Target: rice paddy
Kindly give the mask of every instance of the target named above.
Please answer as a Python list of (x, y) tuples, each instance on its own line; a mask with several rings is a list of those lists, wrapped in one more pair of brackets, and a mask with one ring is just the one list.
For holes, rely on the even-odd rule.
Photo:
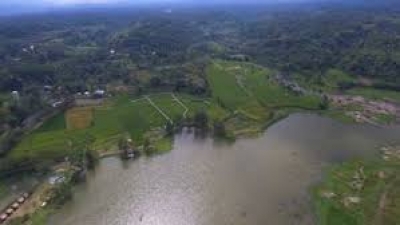
[(295, 107), (311, 109), (318, 108), (319, 98), (304, 96), (297, 96), (270, 80), (273, 71), (248, 63), (220, 61), (214, 61), (207, 69), (207, 77), (211, 90), (211, 98), (202, 98), (184, 94), (162, 93), (136, 97), (119, 96), (109, 100), (106, 106), (84, 107), (75, 107), (62, 114), (56, 116), (45, 123), (38, 129), (25, 137), (10, 154), (10, 157), (16, 160), (23, 160), (39, 158), (50, 158), (65, 156), (70, 148), (70, 142), (89, 137), (93, 140), (92, 148), (102, 152), (115, 149), (119, 139), (124, 135), (128, 135), (138, 144), (143, 143), (143, 135), (151, 129), (163, 127), (169, 122), (184, 117), (193, 117), (198, 110), (205, 110), (208, 114), (211, 122), (216, 120), (223, 121), (231, 134), (242, 134), (248, 132), (261, 131), (273, 116), (275, 111), (286, 107)]
[[(54, 117), (42, 125), (42, 127), (28, 135), (22, 140), (10, 154), (11, 158), (19, 161), (24, 160), (40, 158), (42, 159), (60, 157), (66, 155), (70, 149), (69, 144), (73, 141), (81, 140), (89, 136), (94, 139), (93, 148), (102, 152), (115, 149), (119, 139), (124, 135), (129, 134), (139, 145), (143, 140), (143, 134), (153, 128), (162, 127), (168, 122), (160, 112), (153, 107), (146, 99), (140, 98), (136, 100), (125, 96), (120, 96), (113, 100), (113, 104), (106, 107), (76, 107)], [(181, 117), (186, 110), (172, 98), (171, 93), (150, 95), (149, 97), (168, 117), (175, 118)], [(185, 96), (175, 95), (189, 108), (191, 113), (201, 108), (208, 108), (209, 106), (203, 101), (196, 101)], [(64, 121), (65, 126), (60, 126), (61, 121)]]

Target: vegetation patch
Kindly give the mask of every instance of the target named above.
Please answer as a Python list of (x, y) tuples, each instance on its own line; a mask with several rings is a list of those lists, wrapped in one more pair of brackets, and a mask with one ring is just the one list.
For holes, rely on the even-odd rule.
[[(215, 121), (224, 126), (229, 134), (241, 135), (245, 133), (256, 133), (262, 131), (267, 123), (274, 118), (274, 112), (282, 108), (289, 107), (295, 109), (303, 108), (308, 109), (317, 109), (319, 101), (317, 97), (301, 95), (297, 95), (282, 87), (277, 83), (270, 79), (272, 72), (269, 70), (250, 63), (222, 61), (217, 60), (210, 64), (207, 70), (207, 78), (211, 88), (212, 95), (211, 99), (182, 94), (163, 93), (133, 98), (126, 95), (121, 95), (109, 100), (106, 107), (81, 107), (68, 110), (65, 114), (66, 128), (62, 129), (50, 129), (56, 122), (60, 123), (61, 117), (46, 122), (41, 129), (35, 131), (23, 139), (16, 147), (9, 156), (16, 161), (38, 159), (51, 159), (57, 157), (65, 156), (71, 147), (69, 143), (89, 137), (93, 138), (92, 148), (103, 153), (117, 150), (118, 142), (123, 134), (127, 134), (132, 138), (136, 145), (143, 145), (145, 140), (144, 134), (153, 129), (164, 128), (170, 121), (178, 121), (186, 116), (189, 121), (200, 111), (206, 112), (209, 118), (207, 122), (210, 128)], [(167, 140), (162, 140), (159, 145), (161, 149), (167, 149)]]
[(346, 124), (356, 123), (356, 120), (351, 115), (347, 114), (346, 113), (345, 111), (338, 109), (330, 109), (330, 110), (322, 112), (320, 113), (324, 116), (326, 116), (339, 121)]
[(347, 91), (347, 94), (354, 95), (362, 96), (370, 99), (377, 100), (390, 100), (400, 102), (400, 92), (387, 90), (380, 90), (372, 88), (368, 88), (366, 87), (364, 88), (359, 88), (349, 89), (351, 90)]
[[(171, 120), (173, 120), (177, 118), (182, 118), (185, 110), (177, 101), (173, 98), (171, 93), (167, 93), (169, 94), (157, 95), (151, 96), (151, 99), (156, 106), (160, 108)], [(167, 122), (169, 121), (164, 121)]]
[(0, 199), (1, 199), (7, 196), (8, 192), (7, 186), (3, 183), (2, 182), (1, 180), (0, 183)]
[(66, 128), (66, 125), (64, 113), (59, 113), (45, 122), (39, 129), (38, 127), (38, 132), (44, 132), (51, 131), (62, 130)]
[(400, 223), (400, 192), (397, 187), (400, 185), (400, 163), (398, 155), (398, 150), (383, 152), (383, 160), (363, 161), (354, 161), (345, 163), (332, 167), (328, 172), (322, 184), (314, 190), (314, 196), (315, 204), (321, 225), (335, 225), (339, 224), (346, 225), (395, 225)]
[[(70, 121), (73, 121), (79, 125), (80, 121), (91, 125), (77, 129), (61, 129), (57, 130), (39, 129), (26, 136), (9, 154), (10, 158), (17, 161), (22, 161), (36, 159), (52, 159), (67, 155), (71, 148), (70, 143), (82, 140), (87, 137), (93, 138), (92, 148), (102, 153), (118, 150), (118, 141), (126, 134), (132, 138), (136, 145), (143, 145), (145, 140), (144, 135), (146, 132), (156, 128), (163, 128), (168, 122), (161, 113), (144, 98), (140, 97), (136, 100), (125, 95), (114, 98), (111, 103), (106, 107), (97, 107), (75, 108), (70, 111)], [(210, 116), (217, 118), (225, 117), (226, 112), (217, 105), (207, 100), (185, 95), (177, 95), (175, 96), (189, 109), (188, 113), (188, 117), (192, 117), (199, 110), (204, 109), (210, 112)], [(158, 94), (149, 96), (153, 103), (172, 119), (178, 118), (182, 118), (185, 109), (172, 97), (171, 92), (166, 94)], [(166, 147), (167, 140), (160, 141), (160, 149), (171, 149), (171, 147)], [(50, 127), (53, 121), (49, 120), (42, 126)], [(156, 141), (154, 145), (159, 145)]]
[(379, 114), (375, 115), (374, 119), (377, 123), (385, 125), (392, 124), (396, 121), (397, 117), (396, 115), (390, 114)]
[(323, 90), (326, 91), (332, 91), (337, 90), (340, 88), (340, 84), (343, 83), (349, 83), (354, 81), (355, 80), (353, 77), (346, 73), (340, 70), (336, 69), (329, 69), (325, 74), (322, 79), (323, 86)]
[(297, 94), (290, 90), (281, 86), (273, 77), (274, 71), (250, 63), (229, 61), (216, 60), (208, 67), (208, 80), (211, 87), (213, 101), (230, 113), (223, 119), (228, 132), (235, 135), (252, 134), (259, 133), (272, 120), (274, 120), (274, 113), (284, 108), (303, 109), (314, 110), (320, 108), (321, 99), (317, 96)]

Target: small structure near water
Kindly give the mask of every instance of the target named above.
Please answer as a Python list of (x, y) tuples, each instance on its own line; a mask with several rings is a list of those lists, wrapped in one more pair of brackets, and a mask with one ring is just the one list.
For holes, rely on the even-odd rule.
[(121, 157), (124, 159), (131, 159), (136, 158), (139, 154), (140, 153), (136, 150), (132, 139), (129, 138), (125, 140), (122, 140), (119, 147), (120, 147), (121, 153)]

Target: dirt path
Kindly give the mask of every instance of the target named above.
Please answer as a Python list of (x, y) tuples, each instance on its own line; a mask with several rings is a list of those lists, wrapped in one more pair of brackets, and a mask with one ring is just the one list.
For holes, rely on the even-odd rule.
[(398, 179), (397, 177), (395, 178), (393, 178), (392, 182), (391, 182), (388, 184), (387, 185), (380, 196), (379, 203), (376, 214), (374, 220), (372, 224), (377, 225), (384, 225), (385, 221), (384, 218), (385, 212), (388, 206), (389, 194), (390, 190), (392, 190), (395, 186), (396, 185), (394, 181), (394, 180)]
[(248, 89), (247, 88), (244, 84), (243, 81), (247, 75), (247, 71), (245, 68), (245, 74), (244, 76), (236, 74), (235, 76), (237, 85), (247, 94), (245, 95), (252, 96), (253, 96), (253, 93)]
[(168, 121), (172, 124), (173, 124), (173, 122), (171, 118), (164, 112), (151, 100), (149, 96), (146, 96), (143, 98), (147, 99), (147, 100), (161, 115)]
[(172, 93), (171, 95), (174, 101), (178, 102), (178, 104), (180, 104), (185, 110), (183, 114), (183, 118), (187, 118), (187, 114), (189, 110), (184, 103), (180, 101), (180, 99), (176, 97), (176, 95)]
[(130, 101), (133, 103), (143, 100), (147, 100), (144, 98), (141, 98), (132, 100)]
[(381, 194), (377, 211), (375, 216), (374, 223), (372, 224), (379, 225), (384, 225), (383, 223), (383, 219), (382, 215), (384, 214), (386, 202), (387, 200), (387, 189), (389, 188), (386, 188), (382, 194)]

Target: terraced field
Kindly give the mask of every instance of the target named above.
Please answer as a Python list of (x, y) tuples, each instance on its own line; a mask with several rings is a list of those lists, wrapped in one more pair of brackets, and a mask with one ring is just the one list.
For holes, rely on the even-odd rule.
[(236, 110), (239, 109), (246, 109), (249, 105), (253, 107), (261, 106), (270, 108), (287, 107), (295, 107), (313, 109), (317, 108), (320, 100), (318, 97), (312, 96), (299, 96), (282, 87), (271, 79), (274, 71), (248, 63), (229, 62), (223, 61), (215, 61), (210, 67), (208, 73), (208, 79), (210, 83), (213, 94), (213, 97), (223, 102), (228, 108)]
[(196, 112), (202, 109), (206, 110), (209, 115), (211, 122), (216, 120), (224, 122), (229, 132), (235, 135), (262, 131), (266, 125), (278, 115), (278, 111), (288, 108), (299, 108), (314, 109), (318, 108), (319, 101), (318, 97), (298, 96), (281, 87), (270, 79), (274, 72), (249, 63), (219, 61), (215, 61), (208, 66), (207, 77), (213, 97), (206, 99), (183, 94), (161, 93), (144, 96), (134, 99), (127, 96), (120, 96), (108, 101), (107, 106), (74, 108), (69, 110), (63, 115), (58, 115), (48, 121), (40, 128), (26, 137), (11, 153), (10, 157), (17, 160), (23, 160), (39, 158), (52, 158), (65, 155), (68, 151), (71, 142), (89, 137), (94, 139), (93, 148), (103, 151), (115, 149), (120, 138), (128, 134), (139, 144), (143, 142), (143, 135), (153, 128), (162, 127), (167, 123), (186, 116), (193, 117)]
[(213, 62), (208, 69), (208, 80), (211, 87), (213, 100), (230, 111), (232, 115), (226, 121), (227, 126), (235, 135), (246, 133), (256, 133), (262, 130), (269, 121), (273, 120), (277, 111), (284, 110), (291, 108), (307, 109), (311, 110), (318, 109), (320, 101), (319, 97), (313, 96), (303, 96), (297, 95), (282, 87), (272, 79), (274, 71), (250, 63), (222, 61), (218, 60)]
[[(141, 143), (143, 138), (144, 133), (152, 128), (164, 126), (168, 121), (145, 99), (133, 100), (126, 96), (115, 98), (112, 105), (107, 107), (85, 108), (74, 108), (49, 120), (40, 128), (26, 137), (11, 153), (9, 156), (16, 160), (23, 160), (39, 158), (52, 158), (62, 156), (66, 154), (70, 148), (68, 143), (85, 138), (89, 135), (94, 138), (94, 142), (93, 147), (98, 150), (105, 151), (114, 149), (120, 137), (125, 134), (129, 134), (137, 143)], [(170, 93), (164, 94), (156, 94), (149, 97), (162, 111), (172, 118), (182, 117), (185, 109), (173, 99)], [(203, 101), (196, 101), (184, 96), (176, 96), (185, 103), (192, 113), (201, 108), (208, 108), (209, 106)]]

